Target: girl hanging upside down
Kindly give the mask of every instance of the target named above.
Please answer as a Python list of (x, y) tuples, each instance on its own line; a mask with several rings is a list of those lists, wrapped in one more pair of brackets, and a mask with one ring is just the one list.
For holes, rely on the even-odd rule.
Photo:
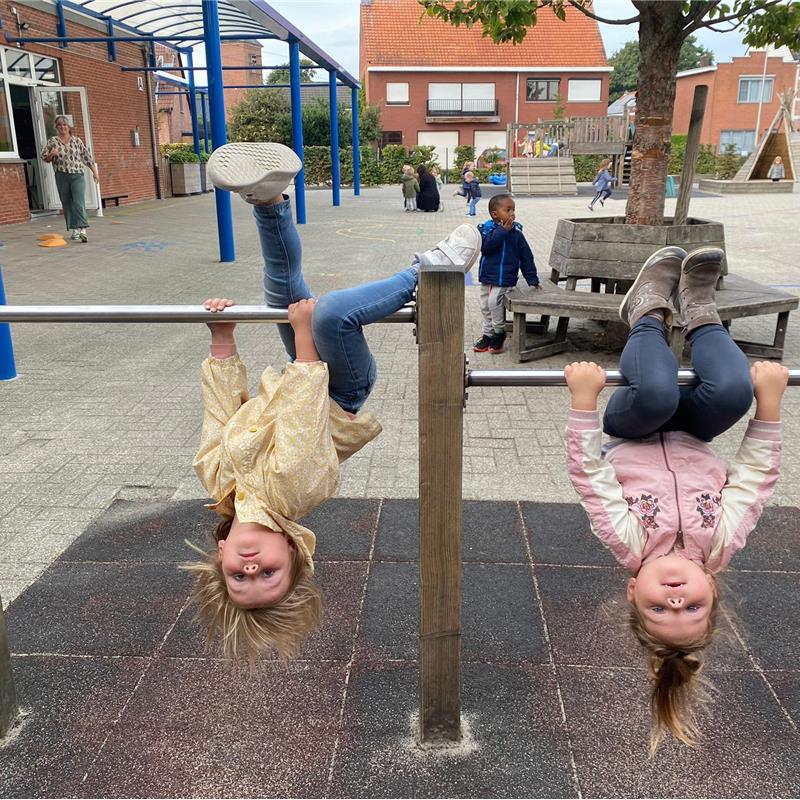
[[(571, 363), (565, 371), (572, 399), (566, 439), (569, 475), (589, 516), (593, 532), (632, 574), (627, 583), (630, 629), (648, 653), (653, 719), (651, 747), (654, 751), (664, 727), (684, 744), (694, 744), (699, 736), (693, 700), (702, 664), (700, 655), (712, 640), (720, 609), (720, 590), (714, 575), (725, 568), (755, 526), (779, 476), (781, 444), (780, 401), (788, 381), (788, 371), (778, 363), (757, 362), (751, 367), (720, 321), (715, 302), (715, 289), (725, 253), (717, 248), (702, 248), (689, 254), (678, 247), (666, 247), (649, 257), (622, 303), (619, 314), (631, 329), (619, 366), (629, 385), (615, 390), (604, 413), (603, 430), (613, 438), (601, 448), (601, 429), (596, 400), (605, 383), (605, 372), (596, 363)], [(686, 326), (698, 386), (677, 387), (678, 363), (666, 341), (677, 303)], [(734, 425), (750, 408), (755, 391), (756, 409), (735, 459), (726, 466), (706, 444)]]
[(214, 186), (238, 193), (252, 205), (264, 260), (264, 288), (266, 305), (289, 308), (289, 323), (277, 326), (290, 361), (281, 375), (269, 367), (263, 372), (257, 393), (250, 399), (246, 369), (236, 352), (235, 322), (224, 322), (225, 309), (234, 304), (227, 298), (208, 299), (204, 308), (221, 314), (219, 323), (211, 323), (210, 355), (202, 364), (204, 415), (201, 445), (194, 462), (196, 473), (215, 502), (211, 507), (221, 518), (214, 535), (214, 545), (199, 562), (185, 566), (197, 578), (192, 594), (211, 639), (219, 634), (225, 655), (251, 660), (274, 650), (282, 659), (294, 658), (321, 619), (321, 595), (313, 580), (315, 535), (297, 521), (337, 491), (340, 464), (381, 433), (381, 426), (371, 413), (358, 413), (374, 386), (377, 368), (363, 333), (363, 326), (383, 319), (414, 299), (420, 265), (467, 272), (480, 252), (480, 236), (474, 226), (462, 225), (431, 250), (417, 254), (410, 267), (388, 278), (313, 298), (302, 274), (300, 240), (284, 190), (302, 165), (296, 155), (283, 145), (241, 143), (217, 148), (207, 165)]

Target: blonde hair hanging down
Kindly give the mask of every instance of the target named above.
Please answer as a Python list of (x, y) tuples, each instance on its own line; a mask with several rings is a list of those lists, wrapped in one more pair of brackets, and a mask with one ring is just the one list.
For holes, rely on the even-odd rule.
[[(285, 662), (297, 657), (310, 634), (320, 626), (322, 607), (321, 594), (313, 579), (310, 568), (299, 548), (293, 548), (292, 581), (283, 599), (273, 606), (247, 609), (237, 606), (230, 598), (216, 547), (207, 552), (187, 541), (188, 545), (204, 557), (201, 561), (182, 564), (180, 568), (189, 572), (197, 578), (189, 597), (197, 609), (196, 620), (207, 627), (207, 643), (210, 648), (219, 635), (223, 656), (238, 660), (246, 660), (253, 669), (257, 661), (274, 653)], [(215, 532), (216, 541), (226, 538), (232, 520), (226, 520), (219, 523)]]
[(709, 616), (708, 627), (704, 635), (695, 642), (678, 647), (663, 643), (646, 630), (642, 617), (634, 604), (630, 606), (629, 625), (640, 644), (648, 651), (648, 673), (652, 685), (651, 700), (652, 723), (650, 742), (650, 755), (654, 755), (665, 729), (684, 745), (695, 747), (702, 735), (697, 723), (696, 713), (699, 707), (709, 700), (711, 685), (701, 674), (703, 662), (698, 653), (706, 648), (712, 641), (717, 622), (719, 607), (719, 597), (715, 586), (714, 598)]

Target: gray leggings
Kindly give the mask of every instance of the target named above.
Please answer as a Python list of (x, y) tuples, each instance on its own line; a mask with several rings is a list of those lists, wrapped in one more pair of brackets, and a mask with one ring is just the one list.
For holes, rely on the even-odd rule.
[(67, 229), (77, 229), (89, 227), (85, 205), (85, 178), (84, 173), (69, 173), (56, 171), (55, 176), (57, 189), (62, 205)]

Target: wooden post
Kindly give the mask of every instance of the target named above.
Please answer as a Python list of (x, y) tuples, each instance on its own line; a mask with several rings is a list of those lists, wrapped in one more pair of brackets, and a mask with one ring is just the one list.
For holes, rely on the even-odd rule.
[(463, 418), (465, 368), (464, 357), (464, 277), (462, 273), (426, 271), (423, 266), (418, 291), (417, 331), (419, 347), (419, 445), (420, 569), (419, 687), (420, 695), (420, 739), (425, 743), (460, 741), (461, 736), (460, 711), (461, 577)]
[(695, 87), (683, 167), (673, 225), (682, 225), (686, 224), (694, 174), (697, 161), (702, 126), (708, 91), (708, 87), (704, 85), (699, 85)]
[(17, 705), (15, 688), (11, 666), (10, 653), (6, 633), (5, 621), (2, 606), (2, 600), (0, 597), (0, 740), (10, 731), (19, 715), (19, 710)]

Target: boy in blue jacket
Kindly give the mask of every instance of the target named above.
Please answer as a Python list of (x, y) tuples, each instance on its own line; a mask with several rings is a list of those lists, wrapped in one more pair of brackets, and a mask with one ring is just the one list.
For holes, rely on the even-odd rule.
[(520, 268), (529, 286), (541, 289), (532, 251), (525, 238), (521, 224), (515, 221), (515, 203), (511, 195), (503, 193), (490, 198), (488, 206), (491, 219), (477, 226), (482, 238), (481, 256), (479, 269), (480, 307), (483, 318), (483, 334), (474, 346), (474, 352), (502, 353), (505, 341), (505, 311), (502, 299), (517, 282)]

